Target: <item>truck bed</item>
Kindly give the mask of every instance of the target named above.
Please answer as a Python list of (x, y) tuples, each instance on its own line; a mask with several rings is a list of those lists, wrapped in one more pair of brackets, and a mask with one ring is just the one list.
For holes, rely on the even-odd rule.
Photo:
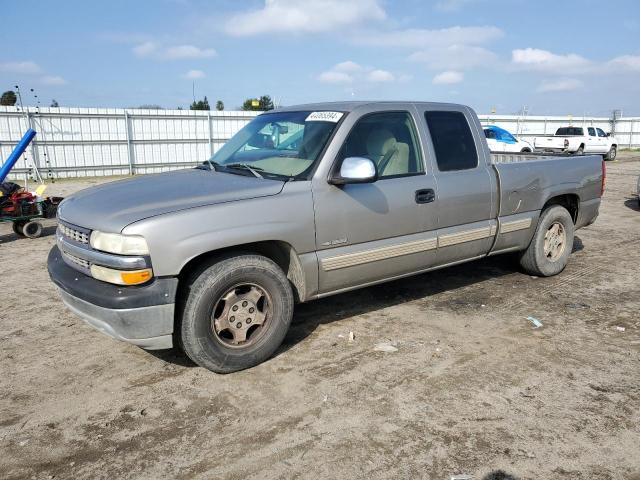
[[(499, 181), (499, 216), (506, 216), (526, 212), (541, 211), (547, 199), (562, 195), (576, 195), (580, 207), (598, 203), (601, 195), (603, 170), (603, 160), (601, 155), (547, 155), (525, 154), (497, 154), (490, 156)], [(577, 224), (591, 222), (591, 218), (575, 219)], [(583, 214), (588, 215), (587, 207)]]

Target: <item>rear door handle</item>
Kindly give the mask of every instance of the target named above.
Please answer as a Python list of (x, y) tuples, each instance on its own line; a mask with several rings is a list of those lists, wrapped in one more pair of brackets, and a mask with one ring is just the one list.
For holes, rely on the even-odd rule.
[(415, 192), (415, 199), (416, 203), (421, 204), (434, 202), (435, 198), (435, 193), (433, 189), (422, 189)]

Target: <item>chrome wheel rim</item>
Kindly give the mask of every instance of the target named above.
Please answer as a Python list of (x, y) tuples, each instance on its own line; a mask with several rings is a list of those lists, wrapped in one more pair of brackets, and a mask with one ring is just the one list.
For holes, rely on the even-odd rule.
[(261, 286), (254, 284), (245, 283), (236, 285), (226, 291), (216, 302), (211, 315), (211, 328), (214, 338), (227, 347), (236, 348), (245, 348), (256, 343), (263, 335), (267, 328), (272, 315), (272, 303), (269, 295)]
[(555, 262), (562, 256), (566, 248), (567, 238), (564, 226), (558, 222), (553, 222), (544, 235), (544, 253), (546, 258), (550, 261)]

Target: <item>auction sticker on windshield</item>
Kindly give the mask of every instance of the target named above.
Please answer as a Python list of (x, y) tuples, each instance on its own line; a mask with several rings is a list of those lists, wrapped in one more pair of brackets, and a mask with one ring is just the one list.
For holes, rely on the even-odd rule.
[(343, 115), (343, 112), (320, 111), (318, 112), (311, 112), (305, 120), (306, 122), (311, 121), (323, 121), (337, 123)]

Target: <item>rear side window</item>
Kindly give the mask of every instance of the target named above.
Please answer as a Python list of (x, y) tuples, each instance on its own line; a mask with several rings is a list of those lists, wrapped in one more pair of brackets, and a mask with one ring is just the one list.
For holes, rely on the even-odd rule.
[(468, 123), (465, 117), (461, 112), (447, 111), (426, 111), (425, 117), (434, 147), (438, 169), (442, 171), (450, 171), (477, 168), (478, 159), (475, 142)]
[(589, 135), (592, 136), (596, 136), (596, 132), (594, 128), (593, 127), (589, 127), (588, 130)]
[(582, 128), (576, 127), (563, 127), (558, 129), (557, 128), (556, 135), (561, 136), (570, 136), (574, 135), (576, 136), (580, 136), (584, 135), (584, 132)]

